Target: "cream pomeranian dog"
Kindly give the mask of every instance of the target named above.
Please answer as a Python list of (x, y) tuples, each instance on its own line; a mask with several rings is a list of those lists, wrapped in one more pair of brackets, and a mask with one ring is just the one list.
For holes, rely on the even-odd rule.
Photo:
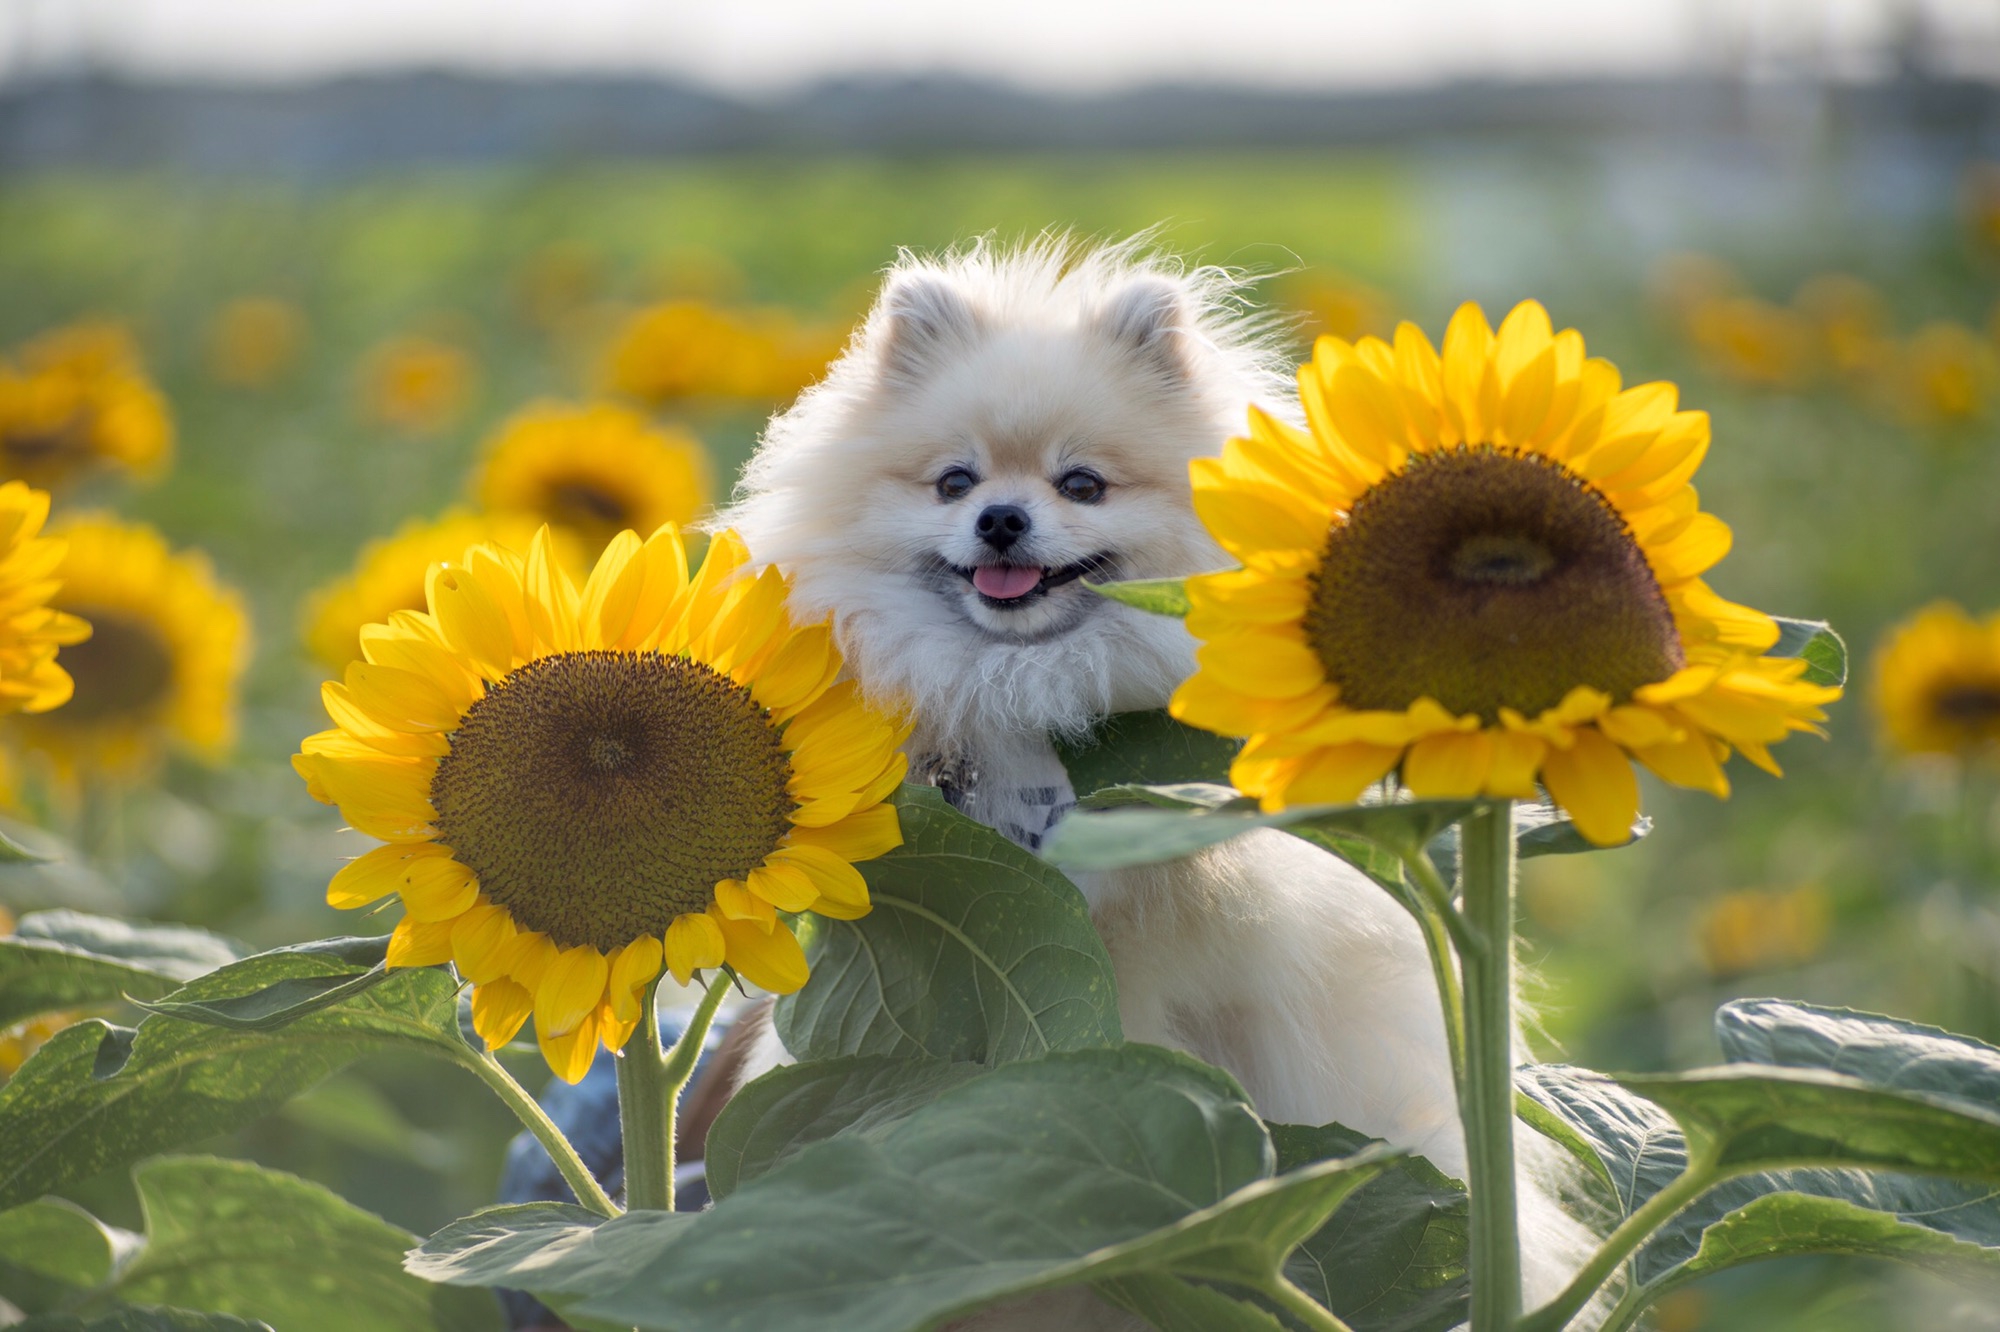
[[(959, 809), (1032, 850), (1075, 799), (1052, 742), (1084, 734), (1110, 712), (1161, 708), (1194, 667), (1194, 643), (1180, 623), (1099, 598), (1083, 582), (1188, 575), (1231, 565), (1193, 514), (1187, 466), (1244, 430), (1248, 404), (1296, 418), (1289, 362), (1269, 327), (1245, 311), (1236, 279), (1218, 268), (1184, 268), (1138, 241), (1095, 249), (1047, 237), (1014, 250), (979, 244), (935, 260), (906, 255), (891, 268), (874, 309), (826, 378), (770, 425), (721, 524), (737, 527), (756, 560), (788, 570), (801, 616), (831, 615), (851, 672), (869, 696), (914, 708), (913, 769), (933, 779)], [(1410, 1148), (1462, 1178), (1465, 1158), (1443, 1023), (1425, 947), (1416, 925), (1384, 892), (1342, 861), (1283, 833), (1258, 832), (1170, 865), (1075, 877), (1113, 960), (1125, 1037), (1182, 1049), (1234, 1073), (1267, 1120), (1314, 1124), (1335, 1121)], [(1575, 1247), (1554, 1207), (1531, 1202), (1530, 1294), (1553, 1294)], [(1126, 1327), (1122, 1315), (1077, 1296), (979, 1320), (979, 1327)], [(783, 1057), (767, 1046), (748, 1073)]]

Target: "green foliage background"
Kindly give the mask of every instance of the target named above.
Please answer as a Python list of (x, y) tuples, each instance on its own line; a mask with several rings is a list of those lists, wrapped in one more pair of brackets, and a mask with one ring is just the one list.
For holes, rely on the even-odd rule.
[[(1707, 372), (1645, 298), (1645, 268), (1663, 233), (1718, 250), (1774, 300), (1828, 268), (1856, 272), (1882, 287), (1902, 329), (1939, 317), (1985, 326), (2000, 273), (1965, 237), (1949, 189), (1915, 202), (1893, 226), (1842, 211), (1838, 158), (1816, 169), (1785, 216), (1640, 225), (1614, 193), (1611, 168), (1588, 155), (1518, 144), (1487, 155), (1476, 173), (1446, 152), (798, 160), (750, 158), (572, 169), (451, 170), (306, 183), (136, 174), (0, 180), (0, 344), (89, 313), (130, 320), (175, 410), (181, 460), (159, 487), (83, 496), (160, 525), (175, 542), (203, 546), (252, 601), (258, 641), (237, 760), (219, 771), (180, 765), (91, 834), (103, 875), (78, 864), (7, 871), (0, 906), (61, 906), (202, 924), (261, 946), (373, 928), (323, 906), (324, 880), (351, 848), (285, 763), (301, 735), (318, 728), (317, 673), (296, 644), (299, 597), (347, 565), (359, 543), (458, 499), (481, 434), (528, 398), (589, 387), (583, 356), (525, 319), (518, 288), (523, 267), (552, 242), (579, 247), (600, 265), (602, 300), (633, 305), (656, 294), (661, 267), (692, 247), (724, 255), (744, 276), (743, 298), (832, 315), (854, 313), (894, 250), (1062, 226), (1113, 236), (1160, 223), (1171, 247), (1280, 277), (1267, 292), (1331, 271), (1361, 276), (1436, 336), (1458, 299), (1480, 298), (1492, 314), (1532, 294), (1636, 381), (1669, 377), (1716, 422), (1702, 498), (1736, 530), (1737, 548), (1713, 580), (1724, 594), (1787, 614), (1832, 620), (1856, 652), (1850, 698), (1835, 709), (1831, 741), (1788, 744), (1783, 784), (1739, 765), (1732, 802), (1648, 787), (1655, 835), (1618, 856), (1550, 858), (1529, 868), (1526, 898), (1546, 1037), (1569, 1062), (1624, 1071), (1711, 1061), (1710, 1013), (1726, 997), (1768, 993), (1897, 1013), (1993, 1039), (2000, 1031), (1981, 928), (1998, 938), (1991, 783), (1964, 794), (1937, 772), (1894, 767), (1881, 758), (1865, 708), (1869, 650), (1884, 626), (1938, 595), (1985, 610), (2000, 602), (2000, 441), (1991, 423), (1934, 434), (1883, 419), (1831, 385), (1784, 395), (1735, 388)], [(212, 1148), (298, 1172), (421, 1234), (488, 1200), (511, 1119), (467, 1077), (406, 1056), (379, 1057)], [(1907, 1325), (1908, 1278), (1814, 1260), (1732, 1275), (1703, 1294), (1693, 1327), (1859, 1329)], [(477, 355), (481, 385), (467, 418), (440, 439), (413, 442), (366, 426), (355, 408), (355, 365), (380, 337), (443, 323)], [(1815, 885), (1832, 907), (1831, 937), (1802, 964), (1719, 977), (1704, 966), (1695, 936), (1703, 909), (1729, 891)], [(245, 294), (297, 301), (311, 328), (304, 364), (269, 391), (224, 389), (203, 373), (203, 333), (217, 308)], [(726, 478), (748, 454), (760, 417), (743, 410), (691, 418)], [(136, 1230), (143, 1224), (128, 1180), (117, 1170), (77, 1195), (101, 1217)]]

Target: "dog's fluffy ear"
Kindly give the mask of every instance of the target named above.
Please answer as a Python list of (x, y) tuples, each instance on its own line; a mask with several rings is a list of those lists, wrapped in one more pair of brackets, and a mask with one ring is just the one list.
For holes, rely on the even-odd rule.
[(1189, 323), (1188, 305), (1180, 287), (1166, 278), (1155, 276), (1136, 277), (1105, 306), (1097, 319), (1100, 326), (1109, 336), (1172, 377), (1185, 378), (1190, 373), (1184, 339)]
[(893, 276), (882, 298), (887, 328), (883, 354), (886, 367), (892, 372), (914, 378), (930, 367), (941, 352), (968, 343), (979, 329), (978, 315), (968, 300), (946, 279), (933, 273), (915, 272)]

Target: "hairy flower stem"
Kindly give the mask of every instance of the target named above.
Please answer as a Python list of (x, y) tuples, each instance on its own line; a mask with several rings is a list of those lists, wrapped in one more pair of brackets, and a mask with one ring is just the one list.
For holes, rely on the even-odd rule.
[(1458, 962), (1452, 949), (1457, 940), (1462, 951), (1471, 951), (1463, 920), (1452, 903), (1451, 895), (1431, 858), (1420, 849), (1404, 859), (1405, 870), (1420, 889), (1421, 899), (1415, 913), (1425, 939), (1440, 1000), (1455, 1087), (1463, 1085), (1466, 1074), (1463, 998)]
[[(1628, 1258), (1638, 1250), (1664, 1223), (1706, 1192), (1720, 1178), (1712, 1145), (1698, 1149), (1682, 1174), (1625, 1218), (1555, 1300), (1522, 1318), (1515, 1332), (1560, 1332)], [(1606, 1327), (1627, 1327), (1659, 1292), (1655, 1289), (1633, 1287), (1621, 1298), (1618, 1313)]]
[(1461, 825), (1461, 879), (1465, 917), (1480, 946), (1463, 955), (1466, 1058), (1460, 1101), (1467, 1149), (1470, 1213), (1471, 1332), (1507, 1332), (1521, 1313), (1522, 1296), (1514, 1156), (1512, 973), (1516, 860), (1511, 803), (1503, 800), (1483, 805)]
[(670, 1211), (674, 1208), (675, 1139), (678, 1098), (694, 1070), (716, 1011), (729, 986), (720, 974), (712, 977), (705, 994), (671, 1051), (662, 1051), (657, 1010), (657, 979), (645, 989), (640, 1025), (620, 1055), (617, 1068), (628, 1208)]
[(618, 1210), (563, 1133), (532, 1096), (516, 1081), (490, 1052), (468, 1049), (459, 1062), (489, 1087), (508, 1107), (543, 1147), (583, 1207), (607, 1217), (617, 1216)]

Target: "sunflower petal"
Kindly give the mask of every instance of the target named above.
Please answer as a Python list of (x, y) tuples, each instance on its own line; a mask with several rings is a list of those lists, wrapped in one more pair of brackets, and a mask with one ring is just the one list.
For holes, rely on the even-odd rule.
[(451, 922), (421, 922), (406, 916), (392, 932), (386, 955), (386, 966), (391, 969), (440, 965), (451, 960)]
[(669, 926), (664, 938), (664, 960), (678, 984), (687, 985), (695, 972), (721, 966), (727, 959), (727, 945), (721, 927), (710, 913), (689, 913), (677, 917)]
[(489, 1050), (498, 1049), (512, 1041), (533, 1011), (533, 996), (525, 987), (509, 979), (498, 979), (474, 987), (471, 1006), (473, 1027)]
[(829, 826), (818, 828), (793, 827), (788, 839), (791, 845), (815, 847), (826, 851), (847, 862), (866, 860), (880, 856), (904, 843), (897, 808), (891, 804), (882, 803), (860, 810)]
[(1593, 728), (1576, 729), (1573, 744), (1567, 749), (1551, 749), (1545, 757), (1542, 776), (1553, 800), (1569, 814), (1578, 831), (1588, 840), (1600, 846), (1616, 846), (1628, 841), (1639, 810), (1639, 791), (1631, 763), (1622, 750)]
[(745, 980), (771, 993), (788, 994), (800, 989), (808, 978), (808, 966), (803, 950), (790, 929), (781, 925), (767, 933), (752, 923), (731, 919), (713, 912), (712, 917), (724, 935), (729, 963)]
[(572, 1031), (597, 1007), (604, 997), (608, 978), (608, 966), (604, 954), (587, 944), (562, 950), (541, 980), (536, 991), (535, 1018), (538, 1032), (544, 1036), (559, 1036)]
[(544, 1030), (537, 1006), (537, 1041), (545, 1060), (555, 1075), (566, 1083), (573, 1085), (581, 1081), (591, 1067), (602, 1039), (604, 1013), (601, 1005), (594, 1006), (571, 1027), (558, 1034)]

